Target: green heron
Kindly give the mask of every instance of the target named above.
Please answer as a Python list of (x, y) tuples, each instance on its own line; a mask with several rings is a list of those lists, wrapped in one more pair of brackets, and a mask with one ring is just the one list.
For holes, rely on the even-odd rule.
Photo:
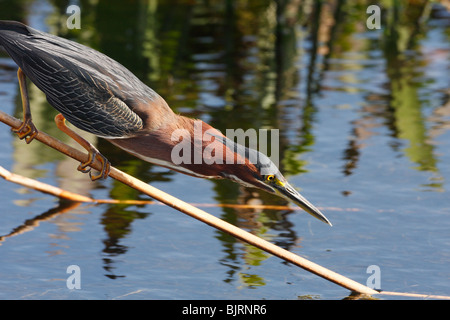
[[(45, 94), (50, 105), (60, 112), (55, 119), (57, 126), (86, 149), (89, 155), (89, 160), (79, 165), (78, 170), (85, 172), (90, 171), (89, 165), (97, 158), (102, 164), (102, 169), (99, 174), (93, 175), (89, 172), (92, 180), (108, 177), (110, 165), (108, 161), (96, 148), (65, 125), (65, 119), (77, 127), (104, 139), (145, 161), (196, 177), (220, 179), (227, 178), (247, 187), (254, 187), (283, 197), (293, 202), (315, 217), (326, 223), (331, 224), (321, 212), (290, 185), (270, 159), (258, 151), (238, 145), (227, 138), (218, 130), (203, 122), (175, 114), (162, 97), (142, 82), (122, 65), (105, 55), (93, 49), (72, 41), (39, 31), (15, 21), (0, 21), (0, 44), (18, 66), (18, 76), (23, 106), (23, 124), (14, 131), (29, 144), (38, 132), (32, 121), (26, 83), (27, 77)], [(173, 161), (173, 149), (181, 141), (194, 135), (194, 127), (200, 123), (202, 133), (208, 133), (210, 138), (200, 141), (200, 148), (192, 148), (191, 160), (197, 159), (199, 151), (204, 157), (206, 148), (219, 150), (222, 158), (235, 161), (183, 161)], [(173, 139), (173, 132), (179, 128), (186, 134), (178, 139)], [(198, 139), (190, 143), (198, 145)]]

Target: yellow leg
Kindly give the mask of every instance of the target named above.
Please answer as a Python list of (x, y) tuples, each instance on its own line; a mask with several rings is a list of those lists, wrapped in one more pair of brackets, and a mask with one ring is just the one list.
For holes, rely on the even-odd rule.
[(31, 113), (28, 94), (26, 83), (26, 77), (21, 68), (19, 68), (17, 73), (21, 95), (22, 102), (23, 106), (23, 122), (20, 127), (16, 129), (12, 129), (13, 132), (17, 133), (20, 139), (24, 139), (28, 145), (36, 136), (38, 132), (32, 121)]
[[(110, 170), (110, 162), (89, 142), (80, 136), (72, 130), (66, 126), (64, 117), (62, 114), (58, 114), (55, 118), (55, 122), (58, 128), (69, 136), (77, 142), (84, 148), (88, 151), (88, 160), (80, 164), (77, 169), (78, 170), (84, 173), (89, 172), (90, 177), (92, 181), (102, 178), (106, 179), (109, 174)], [(88, 168), (96, 159), (100, 161), (102, 168), (98, 175), (92, 175), (91, 168)]]

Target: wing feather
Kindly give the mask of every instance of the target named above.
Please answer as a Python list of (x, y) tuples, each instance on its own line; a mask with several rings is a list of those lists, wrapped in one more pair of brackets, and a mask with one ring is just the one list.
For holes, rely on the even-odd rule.
[(103, 137), (115, 138), (132, 136), (142, 130), (145, 125), (143, 119), (150, 114), (143, 109), (148, 107), (161, 109), (155, 110), (155, 114), (163, 114), (171, 111), (166, 105), (152, 102), (158, 100), (158, 95), (118, 62), (95, 50), (75, 42), (35, 30), (22, 24), (0, 21), (0, 43), (32, 82), (45, 93), (50, 104), (65, 116), (68, 121), (79, 128)]

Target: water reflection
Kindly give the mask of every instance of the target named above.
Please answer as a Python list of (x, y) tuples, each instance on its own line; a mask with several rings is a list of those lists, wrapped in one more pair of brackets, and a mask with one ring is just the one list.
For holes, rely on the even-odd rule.
[[(288, 250), (294, 245), (299, 244), (299, 239), (293, 229), (291, 229), (292, 225), (287, 219), (287, 215), (292, 212), (288, 210), (265, 210), (246, 207), (248, 208), (224, 208), (221, 218), (233, 224), (281, 247)], [(251, 266), (258, 266), (271, 256), (264, 251), (240, 241), (221, 231), (216, 231), (217, 235), (216, 238), (222, 241), (224, 247), (223, 251), (225, 256), (219, 261), (230, 269), (226, 273), (225, 282), (231, 282), (238, 279), (243, 285), (251, 287), (259, 286), (264, 284), (265, 280), (258, 275), (251, 272)], [(233, 203), (241, 205), (253, 205), (255, 207), (264, 203), (258, 191), (241, 188), (240, 194), (236, 194)], [(228, 192), (222, 193), (229, 196), (229, 203), (233, 199)], [(219, 185), (214, 189), (218, 190)]]
[[(328, 94), (337, 98), (324, 108), (357, 110), (347, 129), (349, 136), (339, 158), (326, 161), (340, 163), (343, 177), (350, 176), (359, 171), (358, 163), (374, 136), (386, 134), (390, 136), (389, 147), (415, 165), (415, 169), (433, 173), (433, 181), (421, 184), (433, 190), (443, 190), (443, 179), (439, 174), (439, 157), (435, 149), (436, 138), (450, 127), (448, 92), (431, 96), (423, 95), (435, 80), (425, 70), (436, 61), (448, 59), (448, 50), (426, 51), (421, 41), (430, 30), (428, 20), (438, 20), (443, 9), (424, 1), (384, 2), (386, 29), (382, 31), (367, 32), (363, 17), (367, 6), (366, 1), (254, 1), (93, 1), (81, 0), (82, 14), (82, 30), (68, 31), (64, 26), (65, 8), (72, 1), (49, 1), (53, 9), (47, 20), (50, 31), (64, 37), (71, 38), (101, 51), (119, 61), (163, 96), (174, 110), (189, 116), (201, 118), (224, 132), (228, 128), (280, 128), (281, 171), (292, 177), (307, 171), (306, 155), (316, 144), (321, 97)], [(61, 186), (86, 195), (94, 188), (105, 187), (90, 183), (89, 179), (75, 171), (75, 164), (55, 152), (39, 152), (39, 144), (26, 145), (15, 139), (15, 170), (30, 177), (40, 177), (48, 173), (38, 168), (47, 163), (57, 163), (55, 173)], [(289, 221), (289, 211), (223, 208), (222, 218), (288, 249), (298, 245), (301, 240)], [(120, 241), (131, 234), (133, 221), (149, 216), (126, 205), (109, 205), (100, 219), (105, 231), (103, 259), (107, 277), (114, 278), (127, 276), (115, 273), (115, 262), (129, 249)], [(264, 285), (266, 281), (253, 270), (269, 256), (258, 249), (248, 246), (221, 232), (216, 232), (224, 253), (220, 262), (228, 268), (223, 281), (230, 282), (236, 280), (251, 287)], [(154, 171), (152, 165), (140, 161), (100, 140), (96, 144), (115, 166), (145, 181), (172, 181), (173, 173), (169, 171)], [(284, 204), (283, 200), (256, 190), (248, 190), (228, 181), (214, 182), (217, 203), (251, 203)], [(33, 118), (39, 129), (62, 138), (52, 122), (55, 112), (46, 102), (42, 93), (33, 87), (30, 91)], [(29, 22), (26, 7), (34, 1), (22, 0), (0, 5), (1, 17)], [(112, 180), (108, 186), (109, 197), (117, 199), (136, 199), (142, 197), (137, 192)], [(431, 106), (430, 99), (442, 100), (442, 105), (428, 112), (423, 107)], [(20, 115), (21, 103), (17, 96), (15, 116)], [(443, 73), (436, 72), (436, 77), (444, 77)], [(91, 141), (96, 141), (94, 136), (86, 136)], [(448, 41), (449, 33), (441, 35)]]
[[(423, 104), (420, 100), (420, 89), (423, 85), (424, 76), (422, 71), (426, 63), (422, 57), (419, 45), (419, 38), (423, 36), (420, 30), (420, 22), (429, 12), (426, 2), (420, 3), (415, 5), (398, 3), (394, 2), (388, 15), (384, 51), (386, 59), (391, 97), (389, 105), (392, 109), (393, 123), (396, 137), (408, 141), (408, 145), (404, 150), (405, 154), (409, 157), (412, 162), (417, 164), (417, 169), (424, 170), (436, 171), (436, 160), (432, 144), (430, 144), (422, 108)], [(400, 15), (405, 10), (408, 14)]]
[[(77, 203), (68, 201), (60, 201), (56, 207), (49, 210), (43, 213), (25, 221), (22, 225), (15, 227), (10, 233), (0, 236), (0, 244), (8, 238), (19, 235), (23, 233), (31, 231), (38, 227), (41, 222), (52, 220), (58, 216), (71, 211), (78, 207), (81, 203)], [(74, 225), (70, 225), (69, 223), (64, 223), (63, 228), (66, 233), (70, 229), (74, 230)]]
[[(103, 260), (104, 264), (103, 268), (108, 272), (106, 276), (112, 279), (123, 277), (126, 275), (117, 275), (114, 271), (116, 268), (115, 264), (116, 264), (115, 258), (127, 252), (129, 248), (125, 245), (121, 244), (121, 240), (127, 237), (132, 231), (132, 224), (134, 220), (146, 218), (149, 214), (147, 213), (143, 213), (129, 209), (127, 205), (115, 205), (113, 206), (109, 206), (102, 216), (101, 222), (103, 226), (107, 237), (103, 240), (104, 248), (102, 251), (104, 257)], [(131, 200), (135, 198), (127, 198)]]

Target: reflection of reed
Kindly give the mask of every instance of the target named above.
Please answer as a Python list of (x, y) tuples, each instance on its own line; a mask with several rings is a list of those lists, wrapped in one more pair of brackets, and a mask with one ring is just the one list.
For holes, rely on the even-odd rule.
[(425, 62), (421, 55), (419, 50), (415, 50), (413, 54), (407, 52), (413, 49), (417, 49), (419, 40), (423, 31), (420, 26), (428, 17), (429, 12), (426, 1), (410, 1), (403, 3), (395, 1), (389, 11), (384, 41), (385, 43), (384, 52), (388, 67), (387, 72), (390, 84), (392, 116), (398, 138), (405, 140), (409, 145), (403, 150), (410, 161), (418, 165), (417, 169), (421, 170), (436, 171), (436, 158), (434, 152), (434, 146), (430, 144), (426, 120), (422, 113), (422, 105), (419, 90), (422, 85), (414, 79), (422, 73), (419, 69)]
[(74, 209), (80, 205), (80, 202), (64, 201), (60, 201), (58, 206), (43, 213), (31, 219), (26, 220), (23, 224), (13, 229), (10, 233), (0, 237), (0, 243), (4, 241), (8, 238), (31, 231), (39, 226), (40, 222), (51, 220), (58, 216)]
[(0, 166), (0, 176), (6, 180), (41, 192), (53, 195), (59, 198), (68, 199), (72, 201), (83, 202), (93, 202), (93, 200), (87, 197), (74, 193), (37, 181), (38, 180), (28, 178), (21, 175), (14, 174), (8, 171)]

